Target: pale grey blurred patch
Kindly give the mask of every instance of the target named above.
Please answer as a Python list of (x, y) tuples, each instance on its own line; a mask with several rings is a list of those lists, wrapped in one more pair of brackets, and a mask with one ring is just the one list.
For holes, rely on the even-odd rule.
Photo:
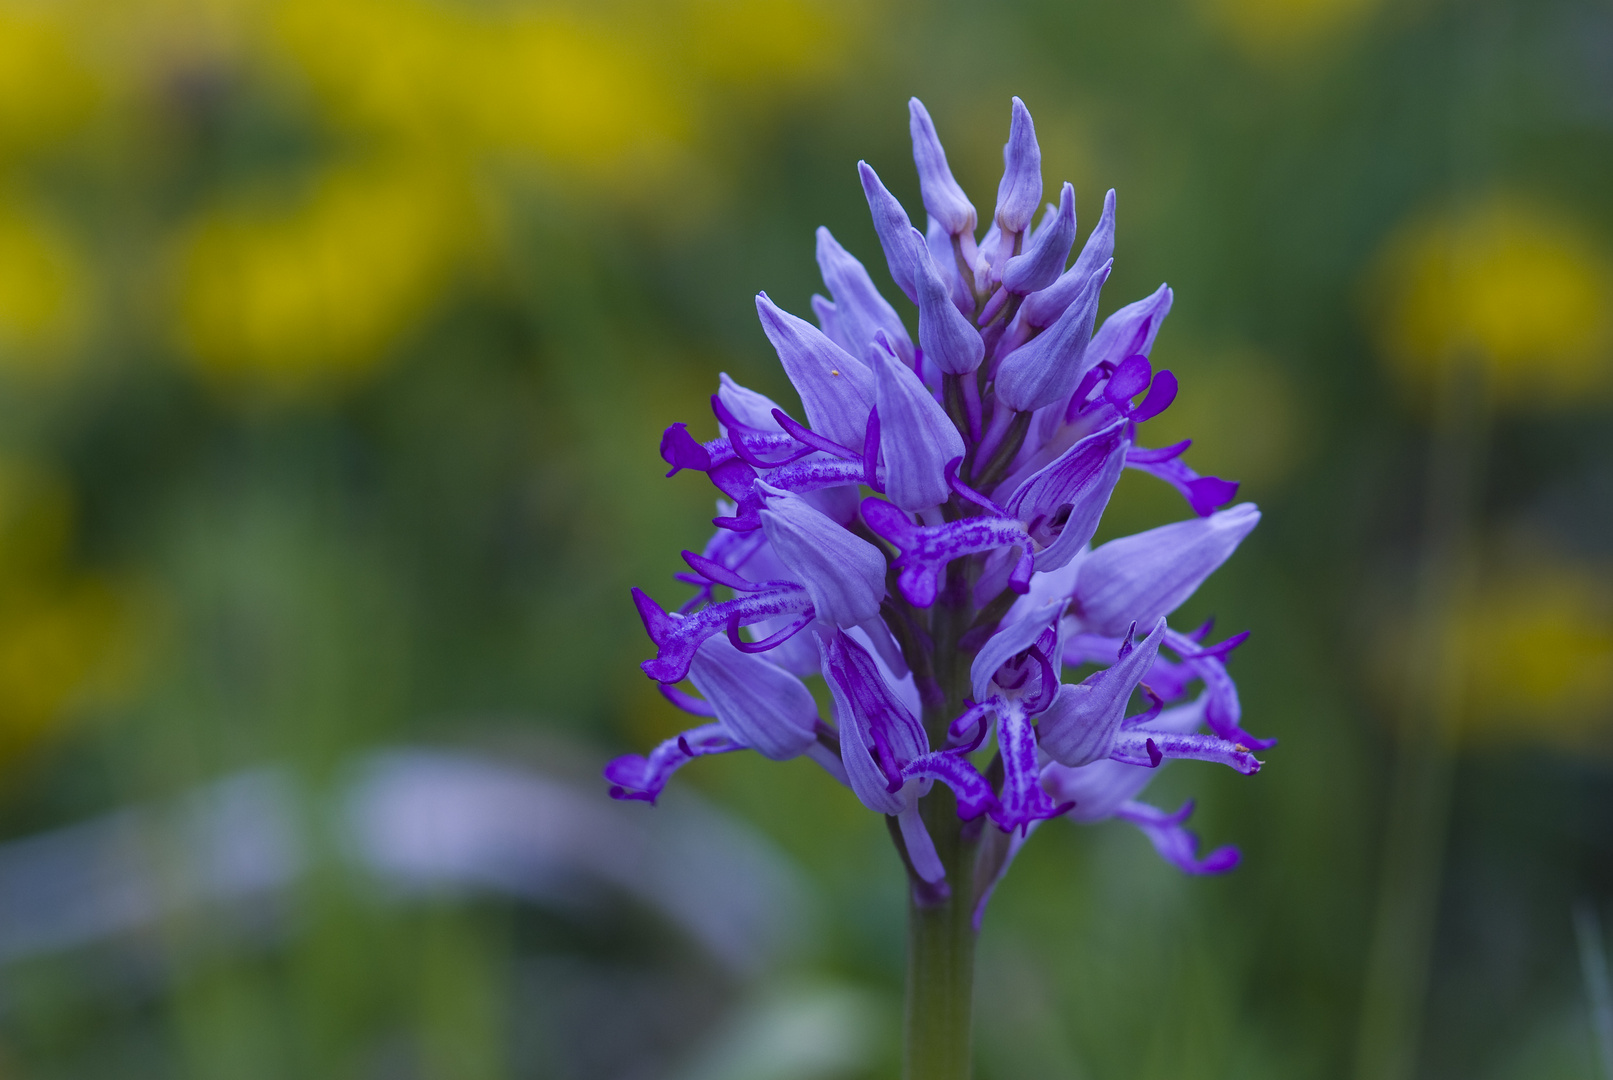
[(601, 785), (557, 779), (530, 768), (471, 754), (425, 749), (385, 749), (358, 759), (331, 800), (311, 796), (286, 768), (267, 767), (229, 776), (165, 805), (127, 808), (91, 821), (0, 844), (0, 964), (93, 945), (156, 928), (162, 920), (202, 906), (246, 909), (279, 899), (302, 876), (321, 844), (315, 830), (328, 830), (336, 849), (395, 898), (425, 891), (460, 891), (509, 897), (564, 911), (587, 907), (608, 894), (624, 894), (662, 916), (735, 977), (751, 978), (767, 970), (811, 937), (815, 908), (808, 884), (790, 861), (759, 833), (685, 791), (669, 794), (657, 808), (611, 802)]
[(781, 983), (754, 994), (722, 1024), (670, 1076), (670, 1080), (818, 1080), (865, 1073), (873, 1063), (880, 1045), (894, 1044), (895, 1005), (863, 990), (835, 983)]

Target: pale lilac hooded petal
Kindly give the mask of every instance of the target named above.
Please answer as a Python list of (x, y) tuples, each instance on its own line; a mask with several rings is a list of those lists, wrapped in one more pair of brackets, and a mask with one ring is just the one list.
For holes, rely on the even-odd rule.
[(874, 401), (873, 376), (864, 363), (833, 343), (820, 329), (774, 305), (765, 293), (759, 293), (756, 302), (762, 325), (800, 398), (811, 430), (841, 445), (860, 449)]
[(1108, 757), (1111, 744), (1119, 731), (1131, 696), (1154, 662), (1166, 631), (1165, 619), (1160, 619), (1145, 639), (1114, 664), (1079, 684), (1066, 684), (1061, 687), (1051, 707), (1042, 714), (1038, 724), (1038, 744), (1056, 761), (1068, 766), (1082, 766)]
[[(1030, 648), (1059, 619), (1068, 603), (1068, 596), (1046, 595), (1038, 597), (1027, 596), (1016, 603), (997, 630), (976, 655), (970, 668), (971, 690), (976, 701), (984, 702), (994, 696), (992, 680), (1004, 663)], [(1050, 654), (1049, 658), (1056, 666), (1061, 662), (1058, 656)]]
[(1002, 284), (1010, 293), (1022, 295), (1046, 288), (1059, 277), (1067, 259), (1076, 233), (1076, 221), (1073, 186), (1065, 183), (1060, 194), (1060, 202), (1056, 213), (1039, 227), (1034, 238), (1023, 253), (1008, 260), (1002, 273)]
[(795, 579), (805, 586), (818, 619), (842, 627), (852, 627), (876, 616), (885, 593), (885, 560), (879, 549), (847, 530), (798, 496), (758, 481), (758, 486), (764, 493), (766, 507), (761, 513), (762, 527), (774, 552)]
[(941, 223), (932, 217), (927, 217), (925, 240), (933, 267), (947, 286), (954, 305), (966, 318), (973, 313), (975, 306), (973, 295), (958, 269), (957, 256), (953, 249), (952, 239)]
[(1092, 274), (1112, 260), (1114, 248), (1115, 220), (1115, 193), (1112, 188), (1106, 195), (1102, 217), (1090, 235), (1075, 263), (1050, 285), (1027, 296), (1017, 317), (1032, 328), (1043, 328), (1055, 321), (1076, 298)]
[(842, 348), (850, 351), (849, 339), (842, 329), (840, 319), (834, 303), (820, 294), (814, 293), (810, 299), (812, 310), (820, 328), (831, 341)]
[(885, 490), (888, 498), (904, 510), (916, 512), (943, 504), (952, 496), (946, 476), (947, 463), (963, 458), (965, 451), (963, 441), (955, 425), (914, 372), (884, 348), (876, 347), (868, 353), (875, 373), (881, 444), (885, 466)]
[(929, 213), (942, 222), (951, 235), (972, 234), (977, 222), (976, 210), (952, 175), (942, 146), (928, 112), (916, 97), (910, 100), (910, 127), (915, 162), (919, 175), (924, 205)]
[(893, 280), (910, 301), (916, 302), (914, 257), (907, 238), (913, 226), (905, 210), (900, 203), (884, 186), (873, 169), (865, 162), (858, 162), (859, 174), (877, 234), (886, 257)]
[(827, 228), (819, 227), (817, 234), (817, 259), (824, 282), (832, 294), (836, 323), (845, 340), (845, 347), (853, 356), (862, 357), (878, 332), (883, 331), (893, 347), (906, 359), (912, 355), (912, 343), (905, 326), (895, 310), (878, 291), (864, 266), (837, 242)]
[(1102, 286), (1108, 277), (1110, 265), (1106, 264), (1088, 278), (1081, 292), (1055, 322), (1038, 336), (1004, 356), (997, 373), (996, 396), (999, 401), (1020, 412), (1027, 412), (1069, 398), (1082, 376), (1095, 362), (1088, 347)]
[(995, 215), (996, 223), (1007, 233), (1023, 233), (1030, 224), (1042, 198), (1041, 156), (1031, 116), (1021, 99), (1016, 96), (1013, 100), (1009, 140), (1004, 147), (1004, 173), (999, 185)]
[[(1136, 798), (1159, 773), (1159, 769), (1105, 759), (1075, 768), (1051, 761), (1042, 768), (1041, 784), (1057, 802), (1074, 804), (1066, 816), (1080, 824), (1090, 824), (1113, 817), (1123, 804)], [(1203, 721), (1203, 704), (1202, 700), (1162, 711), (1159, 716), (1133, 729), (1162, 733), (1188, 733), (1197, 729)]]
[(943, 279), (931, 259), (923, 235), (910, 229), (908, 244), (913, 253), (919, 320), (919, 337), (925, 360), (946, 373), (960, 375), (974, 372), (983, 360), (985, 348), (978, 331), (952, 300), (950, 286)]
[(823, 674), (833, 697), (843, 761), (851, 788), (865, 805), (880, 813), (899, 815), (917, 795), (906, 790), (909, 781), (900, 774), (904, 766), (929, 752), (928, 740), (919, 721), (885, 681), (874, 658), (843, 633), (819, 639)]
[(742, 652), (723, 637), (711, 637), (699, 648), (691, 664), (689, 678), (724, 725), (743, 744), (774, 760), (784, 760), (798, 756), (814, 744), (817, 708), (809, 690), (800, 680), (762, 656)]
[(1067, 564), (1093, 537), (1123, 468), (1130, 443), (1125, 434), (1127, 426), (1122, 420), (1075, 443), (1063, 455), (1024, 481), (1007, 501), (1004, 508), (1021, 521), (1041, 549), (1035, 563), (1040, 571), (1053, 571)]
[(1255, 504), (1243, 503), (1207, 517), (1178, 522), (1108, 542), (1093, 551), (1082, 563), (1075, 594), (1080, 618), (1088, 631), (1111, 636), (1121, 635), (1129, 624), (1149, 625), (1174, 611), (1228, 558), (1261, 518)]
[(719, 374), (720, 387), (717, 395), (724, 407), (741, 423), (761, 431), (770, 432), (783, 432), (782, 428), (773, 415), (773, 410), (778, 408), (777, 404), (765, 395), (747, 388), (733, 380), (725, 371)]
[(1087, 351), (1089, 366), (1105, 362), (1116, 365), (1132, 355), (1148, 356), (1173, 301), (1173, 292), (1163, 283), (1153, 294), (1118, 310), (1109, 316), (1093, 336)]

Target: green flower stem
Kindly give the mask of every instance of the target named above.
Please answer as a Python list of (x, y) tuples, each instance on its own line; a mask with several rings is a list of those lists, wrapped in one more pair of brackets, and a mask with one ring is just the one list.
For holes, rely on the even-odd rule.
[(938, 784), (921, 804), (921, 811), (947, 872), (952, 894), (943, 903), (924, 905), (910, 889), (905, 1021), (905, 1080), (968, 1080), (971, 1074), (972, 986), (976, 935), (972, 927), (973, 871), (977, 843), (964, 837), (951, 790)]
[[(936, 784), (920, 804), (920, 812), (946, 872), (949, 896), (939, 903), (921, 887), (909, 889), (908, 959), (904, 1024), (906, 1080), (968, 1080), (971, 1074), (972, 988), (976, 935), (972, 925), (979, 823), (969, 826), (959, 821), (954, 793), (943, 784)], [(949, 570), (949, 604), (944, 601), (932, 610), (933, 651), (930, 656), (935, 688), (943, 700), (925, 710), (924, 723), (932, 746), (945, 745), (947, 724), (962, 711), (968, 680), (968, 656), (958, 648), (958, 637), (970, 626), (976, 613), (966, 599), (971, 582), (956, 562)]]

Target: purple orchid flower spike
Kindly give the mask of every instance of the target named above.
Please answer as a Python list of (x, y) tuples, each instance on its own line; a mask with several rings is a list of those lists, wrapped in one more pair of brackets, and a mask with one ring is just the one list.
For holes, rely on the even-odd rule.
[[(672, 705), (700, 719), (644, 756), (620, 756), (604, 769), (614, 797), (654, 803), (676, 769), (698, 757), (749, 748), (773, 760), (809, 756), (888, 822), (909, 881), (914, 925), (959, 927), (947, 940), (966, 951), (992, 892), (1030, 836), (1056, 818), (1085, 826), (1118, 819), (1136, 826), (1166, 861), (1188, 874), (1223, 873), (1240, 860), (1234, 846), (1203, 853), (1186, 824), (1192, 803), (1173, 811), (1139, 801), (1145, 787), (1169, 759), (1214, 763), (1251, 775), (1275, 740), (1250, 736), (1228, 660), (1247, 633), (1212, 642), (1209, 629), (1175, 631), (1167, 620), (1237, 548), (1261, 516), (1230, 481), (1197, 474), (1182, 458), (1190, 443), (1140, 447), (1146, 425), (1192, 389), (1153, 354), (1174, 296), (1166, 286), (1096, 323), (1102, 290), (1114, 265), (1115, 192), (1068, 270), (1077, 227), (1071, 185), (1032, 227), (1043, 193), (1034, 122), (1016, 97), (994, 211), (977, 249), (975, 208), (954, 178), (929, 113), (915, 99), (909, 113), (928, 232), (922, 233), (868, 164), (859, 162), (860, 180), (891, 276), (911, 306), (899, 312), (827, 228), (818, 230), (817, 257), (828, 294), (811, 299), (817, 327), (757, 296), (758, 317), (801, 402), (796, 412), (722, 375), (711, 401), (717, 437), (674, 422), (659, 446), (671, 477), (702, 473), (719, 492), (715, 535), (676, 569), (682, 602), (669, 611), (639, 589), (633, 597), (656, 654), (640, 666)], [(1122, 471), (1130, 467), (1178, 490), (1197, 516), (1090, 548)], [(824, 678), (836, 727), (824, 722), (803, 679)], [(937, 980), (918, 979), (914, 994), (939, 993)]]

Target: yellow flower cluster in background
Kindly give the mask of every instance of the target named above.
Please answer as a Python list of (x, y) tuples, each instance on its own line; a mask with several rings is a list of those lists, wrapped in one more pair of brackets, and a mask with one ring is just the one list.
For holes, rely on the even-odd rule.
[(1613, 267), (1583, 229), (1556, 213), (1498, 198), (1412, 223), (1388, 244), (1378, 275), (1380, 341), (1394, 375), (1411, 390), (1422, 393), (1454, 363), (1472, 364), (1484, 372), (1497, 403), (1546, 406), (1576, 405), (1613, 387)]
[(71, 495), (60, 479), (42, 468), (13, 460), (0, 460), (0, 762), (27, 749), (79, 707), (116, 695), (125, 686), (130, 674), (133, 606), (129, 589), (110, 579), (72, 569), (67, 558), (73, 530)]
[(1613, 576), (1604, 568), (1577, 566), (1557, 560), (1544, 560), (1490, 577), (1453, 614), (1449, 628), (1453, 656), (1461, 668), (1463, 735), (1471, 740), (1530, 739), (1579, 746), (1604, 742), (1613, 731)]
[(1265, 64), (1288, 64), (1366, 21), (1380, 5), (1381, 0), (1199, 0), (1198, 6), (1206, 20), (1252, 59)]
[(322, 151), (301, 176), (248, 177), (213, 195), (142, 257), (168, 285), (169, 304), (157, 320), (201, 374), (228, 383), (265, 384), (285, 393), (339, 387), (376, 368), (453, 282), (468, 255), (487, 245), (501, 184), (524, 176), (595, 215), (624, 204), (657, 205), (665, 217), (699, 201), (698, 152), (729, 109), (753, 107), (774, 92), (817, 83), (841, 71), (862, 9), (842, 0), (633, 0), (587, 4), (421, 0), (68, 0), (51, 4), (0, 0), (0, 362), (21, 370), (55, 365), (93, 315), (84, 267), (94, 263), (39, 213), (24, 181), (32, 161), (61, 152), (65, 141), (96, 142), (102, 168), (131, 169), (143, 148), (113, 129), (163, 125), (162, 111), (183, 108), (186, 92), (239, 94), (243, 87), (299, 116)]

